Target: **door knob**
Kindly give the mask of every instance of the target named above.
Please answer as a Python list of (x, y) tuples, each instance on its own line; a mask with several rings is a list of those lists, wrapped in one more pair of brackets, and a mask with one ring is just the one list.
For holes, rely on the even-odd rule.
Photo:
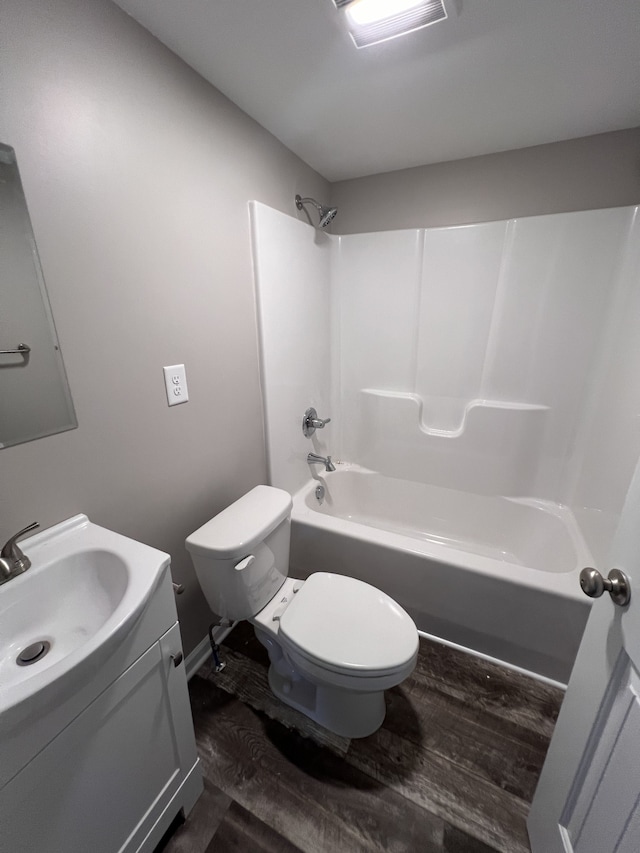
[(590, 597), (598, 599), (605, 591), (609, 593), (614, 603), (623, 607), (629, 603), (631, 595), (630, 583), (628, 577), (621, 571), (615, 568), (610, 570), (607, 578), (604, 578), (598, 570), (587, 566), (580, 572), (580, 585), (584, 593)]

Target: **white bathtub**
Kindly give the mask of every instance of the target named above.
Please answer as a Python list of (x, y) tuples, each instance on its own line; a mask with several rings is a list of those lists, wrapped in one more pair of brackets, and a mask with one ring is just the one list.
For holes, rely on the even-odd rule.
[[(353, 465), (339, 465), (337, 472), (319, 475), (294, 495), (291, 553), (291, 574), (303, 578), (314, 571), (327, 570), (356, 577), (382, 588), (411, 613), (421, 631), (561, 683), (567, 683), (589, 610), (589, 601), (580, 591), (578, 573), (592, 560), (572, 513), (565, 507), (540, 501), (482, 496), (384, 476)], [(326, 490), (321, 504), (314, 493), (320, 483)]]

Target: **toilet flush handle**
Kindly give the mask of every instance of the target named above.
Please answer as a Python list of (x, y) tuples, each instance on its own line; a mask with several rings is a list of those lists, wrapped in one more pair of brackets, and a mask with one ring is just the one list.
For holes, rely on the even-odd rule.
[(236, 571), (241, 571), (249, 567), (256, 559), (254, 555), (251, 554), (244, 558), (238, 563), (234, 567)]

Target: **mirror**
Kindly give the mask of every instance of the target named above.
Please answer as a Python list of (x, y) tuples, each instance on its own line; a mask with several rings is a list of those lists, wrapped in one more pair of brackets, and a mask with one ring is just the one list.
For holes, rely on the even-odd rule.
[(77, 423), (29, 216), (13, 148), (0, 143), (0, 449), (77, 427)]

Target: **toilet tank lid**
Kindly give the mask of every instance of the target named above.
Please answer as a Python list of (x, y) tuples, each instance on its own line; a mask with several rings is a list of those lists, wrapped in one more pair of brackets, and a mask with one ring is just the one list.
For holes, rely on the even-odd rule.
[(247, 556), (255, 545), (266, 537), (291, 513), (292, 499), (288, 491), (260, 484), (229, 506), (189, 536), (186, 540), (186, 548), (190, 553), (217, 559), (225, 559)]

